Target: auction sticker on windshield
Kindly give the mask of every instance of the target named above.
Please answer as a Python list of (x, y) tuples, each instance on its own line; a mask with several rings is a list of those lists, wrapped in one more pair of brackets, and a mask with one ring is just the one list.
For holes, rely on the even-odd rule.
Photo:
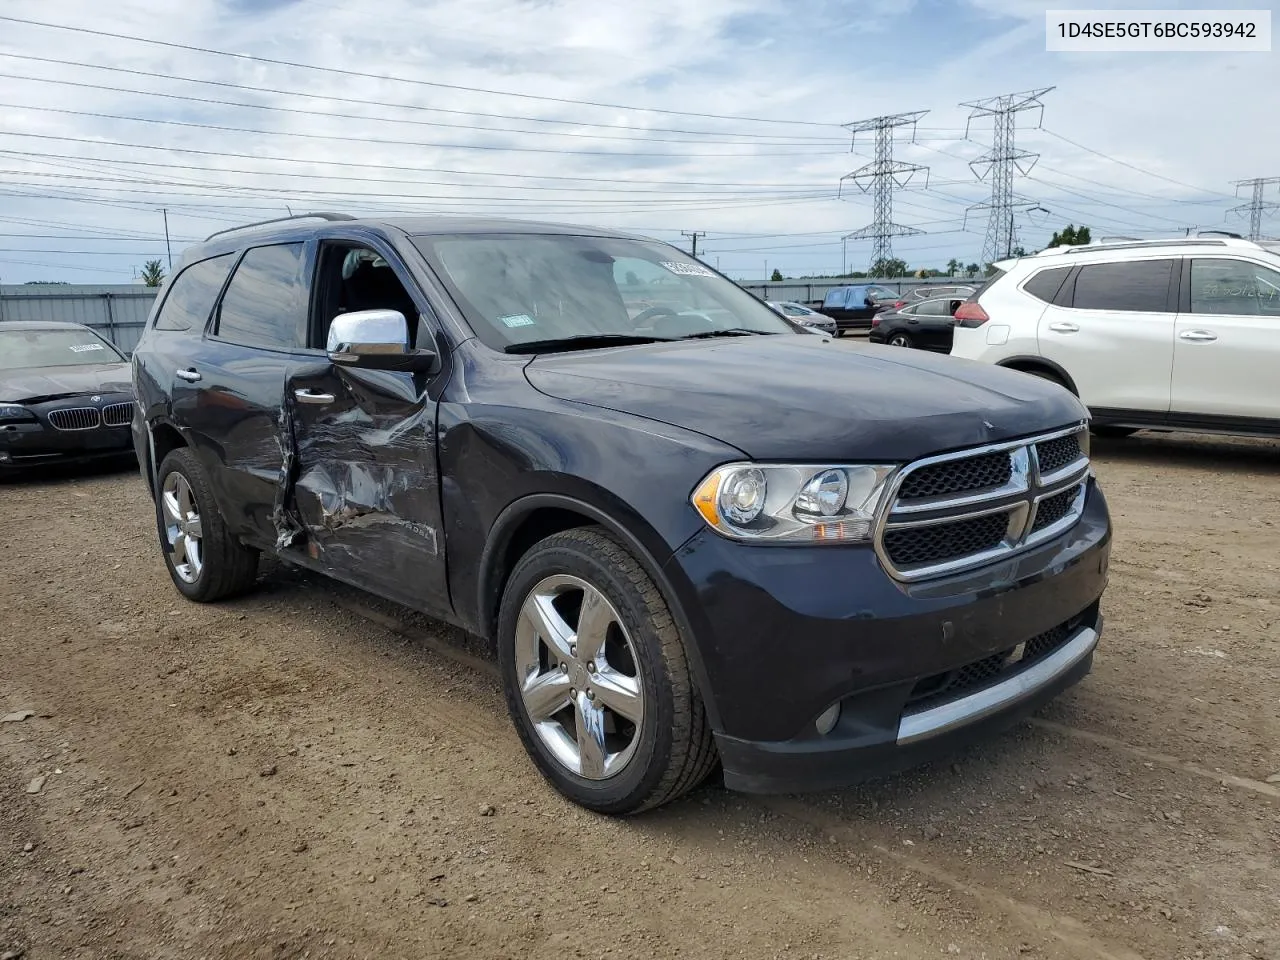
[(78, 353), (103, 350), (104, 348), (101, 344), (93, 343), (85, 344), (71, 345), (69, 350)]
[(674, 274), (685, 276), (715, 277), (715, 273), (709, 269), (701, 265), (670, 261), (663, 261), (658, 264)]
[(528, 326), (535, 325), (535, 320), (531, 317), (527, 315), (510, 315), (498, 318), (503, 324), (510, 328), (524, 327)]

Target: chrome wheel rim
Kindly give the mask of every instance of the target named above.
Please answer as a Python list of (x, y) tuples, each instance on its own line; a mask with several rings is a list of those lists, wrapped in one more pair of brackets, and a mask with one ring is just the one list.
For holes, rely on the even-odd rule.
[(169, 546), (168, 561), (179, 578), (187, 583), (196, 583), (203, 569), (202, 530), (199, 509), (189, 482), (184, 476), (178, 473), (171, 473), (165, 480), (162, 488), (161, 507), (166, 538)]
[(566, 770), (587, 780), (604, 780), (621, 773), (634, 756), (644, 721), (645, 705), (635, 648), (617, 611), (600, 590), (576, 576), (558, 575), (541, 580), (526, 596), (516, 625), (515, 648), (516, 679), (524, 708), (542, 745)]
[(898, 334), (891, 337), (889, 341), (889, 345), (901, 347), (906, 347), (908, 343), (907, 339), (902, 334)]

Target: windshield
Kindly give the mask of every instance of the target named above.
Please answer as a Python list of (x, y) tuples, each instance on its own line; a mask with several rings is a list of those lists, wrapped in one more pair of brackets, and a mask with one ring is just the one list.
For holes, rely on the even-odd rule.
[(83, 365), (124, 362), (124, 358), (114, 348), (88, 329), (28, 329), (0, 330), (0, 370), (13, 370), (54, 366)]
[(500, 351), (517, 344), (602, 336), (677, 339), (726, 331), (767, 334), (796, 334), (800, 333), (759, 300), (701, 263), (672, 247), (657, 242), (580, 236), (521, 234), (470, 234), (414, 237), (414, 243), (439, 274), (480, 340)]

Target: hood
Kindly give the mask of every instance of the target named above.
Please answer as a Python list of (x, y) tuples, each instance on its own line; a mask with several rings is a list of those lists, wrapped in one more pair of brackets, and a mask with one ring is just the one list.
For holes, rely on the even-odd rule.
[(1029, 375), (989, 365), (925, 352), (828, 340), (809, 335), (776, 335), (665, 343), (535, 357), (525, 368), (533, 387), (550, 396), (619, 411), (695, 431), (734, 446), (754, 459), (782, 461), (905, 461), (951, 449), (1001, 441), (1072, 424), (1088, 417), (1085, 407), (1065, 389)]
[(0, 402), (35, 402), (69, 395), (103, 393), (132, 393), (131, 368), (128, 362), (70, 365), (14, 370), (0, 370)]

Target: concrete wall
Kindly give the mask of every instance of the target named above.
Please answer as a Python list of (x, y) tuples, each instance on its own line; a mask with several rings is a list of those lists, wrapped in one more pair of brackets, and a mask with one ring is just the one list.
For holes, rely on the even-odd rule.
[(54, 320), (81, 323), (94, 329), (127, 353), (131, 353), (138, 341), (157, 292), (155, 288), (132, 284), (112, 285), (32, 285), (0, 285), (0, 322), (14, 320)]

